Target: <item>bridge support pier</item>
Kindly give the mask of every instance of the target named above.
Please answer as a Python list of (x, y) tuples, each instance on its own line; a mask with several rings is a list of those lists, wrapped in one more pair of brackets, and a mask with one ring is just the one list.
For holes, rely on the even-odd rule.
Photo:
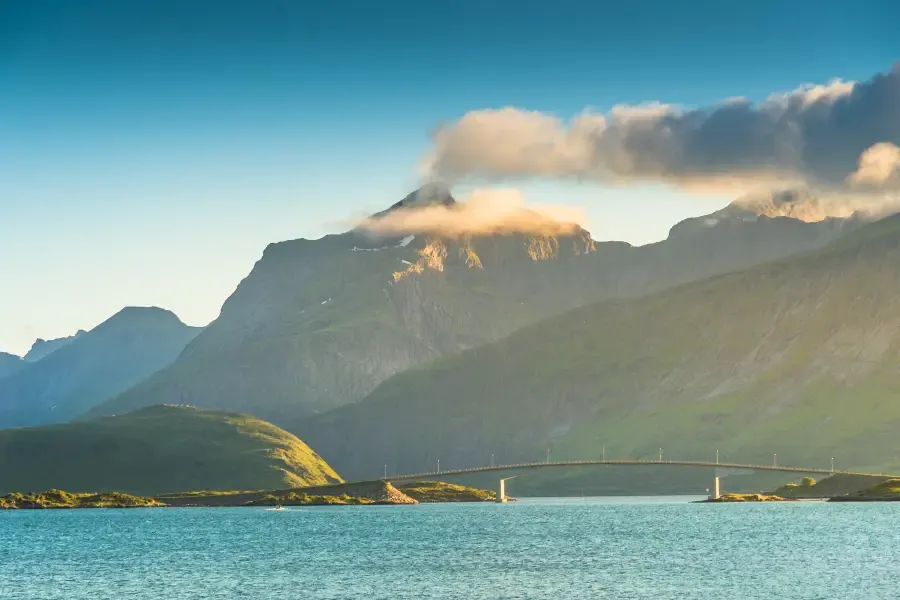
[(497, 491), (495, 502), (500, 503), (507, 503), (508, 499), (505, 492), (505, 479), (500, 479)]
[(720, 478), (718, 474), (714, 472), (713, 480), (710, 486), (709, 491), (709, 499), (714, 500), (720, 496)]

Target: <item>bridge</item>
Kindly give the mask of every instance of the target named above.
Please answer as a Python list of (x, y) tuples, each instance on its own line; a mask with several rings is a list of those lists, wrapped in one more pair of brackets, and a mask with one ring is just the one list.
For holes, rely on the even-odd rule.
[[(867, 473), (836, 470), (832, 468), (783, 466), (775, 464), (769, 465), (715, 462), (707, 461), (639, 460), (602, 460), (582, 460), (522, 463), (485, 466), (469, 468), (407, 474), (379, 478), (383, 482), (421, 481), (449, 476), (488, 472), (521, 471), (555, 468), (571, 468), (597, 466), (622, 466), (626, 467), (641, 466), (690, 467), (708, 468), (712, 470), (709, 492), (710, 500), (720, 497), (720, 479), (727, 476), (747, 474), (760, 471), (787, 473), (802, 475), (818, 474), (831, 475), (837, 474), (867, 476), (887, 476), (880, 473)], [(505, 492), (505, 482), (522, 474), (515, 475), (499, 479), (496, 502), (506, 502), (508, 498)]]

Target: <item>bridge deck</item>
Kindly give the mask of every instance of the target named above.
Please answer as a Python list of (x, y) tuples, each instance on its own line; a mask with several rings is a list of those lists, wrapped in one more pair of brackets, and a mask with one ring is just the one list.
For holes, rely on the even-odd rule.
[(379, 478), (383, 481), (408, 481), (475, 473), (548, 468), (598, 466), (671, 466), (745, 469), (749, 470), (807, 474), (836, 474), (878, 476), (889, 476), (881, 473), (867, 473), (833, 470), (828, 468), (783, 466), (699, 461), (645, 460), (584, 460), (582, 461), (567, 461), (523, 463), (488, 466), (397, 475)]

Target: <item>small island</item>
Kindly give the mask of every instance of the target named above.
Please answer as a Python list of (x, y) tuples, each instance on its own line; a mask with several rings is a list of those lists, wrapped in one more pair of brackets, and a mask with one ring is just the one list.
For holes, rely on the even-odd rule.
[(496, 495), (490, 491), (436, 481), (403, 483), (396, 487), (387, 482), (374, 481), (352, 484), (342, 484), (275, 491), (194, 491), (160, 495), (150, 498), (118, 492), (90, 493), (73, 493), (55, 489), (39, 493), (13, 493), (0, 497), (0, 509), (120, 508), (153, 507), (211, 507), (298, 506), (341, 506), (396, 505), (444, 502), (479, 502), (492, 501)]
[(750, 493), (746, 494), (734, 493), (726, 493), (714, 499), (709, 499), (698, 501), (701, 503), (720, 503), (763, 502), (769, 502), (786, 501), (788, 499), (772, 494), (768, 494)]
[(497, 492), (438, 481), (422, 481), (397, 484), (396, 488), (408, 496), (420, 502), (480, 502), (495, 501)]
[(71, 493), (61, 490), (54, 489), (39, 493), (29, 492), (28, 494), (16, 493), (0, 496), (0, 509), (68, 509), (162, 507), (166, 505), (152, 498), (148, 498), (117, 492), (95, 493)]
[(860, 491), (854, 493), (841, 496), (836, 496), (829, 499), (830, 502), (881, 502), (900, 501), (900, 478), (889, 478), (882, 482)]

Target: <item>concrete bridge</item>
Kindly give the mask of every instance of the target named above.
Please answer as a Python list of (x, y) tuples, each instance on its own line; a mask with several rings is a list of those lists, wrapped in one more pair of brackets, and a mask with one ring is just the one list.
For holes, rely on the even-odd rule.
[[(709, 491), (709, 498), (714, 499), (720, 496), (720, 479), (728, 476), (748, 474), (760, 471), (766, 471), (807, 475), (812, 474), (829, 475), (838, 474), (872, 476), (886, 476), (884, 474), (837, 471), (832, 468), (781, 466), (776, 464), (768, 465), (698, 461), (647, 460), (576, 460), (567, 461), (523, 463), (488, 466), (399, 475), (381, 478), (382, 481), (391, 482), (432, 480), (441, 477), (487, 472), (526, 471), (540, 469), (585, 467), (606, 465), (627, 467), (644, 466), (709, 468), (711, 472)], [(497, 494), (497, 502), (506, 502), (505, 481), (522, 475), (522, 473), (499, 479)]]

